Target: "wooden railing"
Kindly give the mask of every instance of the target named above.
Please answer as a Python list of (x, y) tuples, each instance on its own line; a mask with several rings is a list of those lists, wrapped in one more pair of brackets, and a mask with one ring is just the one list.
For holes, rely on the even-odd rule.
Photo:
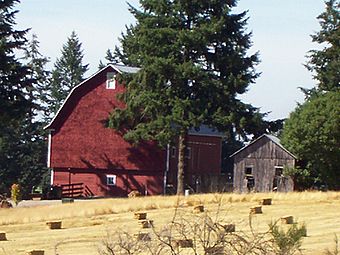
[(70, 184), (63, 184), (61, 185), (62, 193), (62, 197), (72, 197), (70, 198), (80, 197), (84, 195), (84, 184), (82, 183), (72, 183)]

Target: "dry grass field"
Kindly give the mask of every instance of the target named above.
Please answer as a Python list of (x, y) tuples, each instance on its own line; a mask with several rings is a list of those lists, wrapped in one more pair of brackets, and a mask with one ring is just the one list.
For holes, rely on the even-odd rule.
[[(0, 209), (0, 232), (6, 232), (7, 241), (0, 241), (0, 254), (13, 255), (26, 254), (26, 250), (43, 249), (46, 255), (74, 255), (78, 254), (87, 255), (98, 254), (98, 247), (107, 234), (119, 231), (125, 231), (132, 234), (142, 230), (134, 218), (134, 212), (141, 211), (148, 213), (148, 218), (153, 220), (156, 228), (171, 222), (176, 206), (180, 213), (191, 212), (194, 205), (203, 204), (205, 208), (205, 212), (212, 216), (216, 216), (216, 211), (221, 221), (236, 223), (236, 231), (249, 231), (249, 208), (257, 204), (263, 197), (272, 197), (273, 205), (262, 207), (264, 213), (254, 215), (252, 221), (253, 228), (257, 231), (267, 231), (269, 222), (273, 222), (286, 215), (292, 215), (297, 223), (305, 223), (307, 227), (307, 237), (303, 238), (302, 249), (303, 254), (324, 254), (326, 249), (333, 249), (335, 244), (334, 239), (335, 234), (340, 238), (340, 192), (304, 192), (285, 194), (281, 193), (259, 194), (217, 194), (195, 195), (179, 198), (175, 196), (163, 197), (147, 197), (123, 199), (104, 199), (81, 201), (76, 201), (71, 204), (59, 204), (25, 208), (20, 207), (9, 209)], [(62, 220), (62, 229), (52, 230), (47, 228), (46, 222), (54, 220)]]

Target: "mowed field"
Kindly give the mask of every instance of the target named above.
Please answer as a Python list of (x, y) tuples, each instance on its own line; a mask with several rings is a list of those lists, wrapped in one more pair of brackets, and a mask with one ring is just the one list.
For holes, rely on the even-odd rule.
[[(324, 254), (326, 249), (333, 250), (335, 245), (334, 238), (336, 234), (340, 239), (340, 192), (304, 192), (300, 193), (240, 194), (219, 194), (191, 195), (187, 197), (166, 196), (117, 199), (104, 199), (77, 201), (71, 204), (57, 204), (25, 208), (21, 207), (9, 209), (0, 209), (0, 232), (5, 232), (8, 240), (0, 242), (0, 254), (10, 255), (15, 254), (26, 254), (27, 250), (40, 249), (45, 250), (46, 255), (60, 254), (58, 255), (75, 254), (89, 255), (97, 254), (101, 241), (105, 239), (108, 233), (123, 231), (133, 234), (142, 230), (134, 216), (134, 212), (147, 212), (148, 218), (153, 220), (156, 230), (172, 221), (176, 207), (178, 216), (182, 213), (191, 213), (194, 205), (203, 204), (205, 208), (205, 212), (211, 216), (218, 217), (221, 222), (236, 223), (236, 231), (249, 231), (249, 215), (250, 207), (258, 204), (261, 199), (267, 197), (272, 197), (272, 205), (262, 207), (263, 213), (252, 216), (252, 225), (255, 231), (262, 232), (268, 230), (268, 224), (277, 220), (283, 216), (290, 215), (294, 216), (294, 220), (299, 223), (305, 223), (307, 230), (307, 237), (303, 237), (302, 250), (303, 254)], [(46, 222), (54, 220), (62, 220), (62, 229), (52, 230), (46, 226)]]

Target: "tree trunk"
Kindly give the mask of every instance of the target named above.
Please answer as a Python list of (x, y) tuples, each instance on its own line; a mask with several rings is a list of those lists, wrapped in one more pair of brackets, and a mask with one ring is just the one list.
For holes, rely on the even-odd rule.
[(179, 135), (178, 144), (178, 161), (177, 184), (177, 195), (183, 195), (184, 193), (184, 174), (185, 148), (185, 132), (183, 132)]

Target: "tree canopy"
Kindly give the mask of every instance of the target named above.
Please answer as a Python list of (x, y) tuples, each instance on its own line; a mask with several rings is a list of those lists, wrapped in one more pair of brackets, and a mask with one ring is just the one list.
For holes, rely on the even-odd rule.
[(203, 124), (225, 132), (232, 138), (237, 134), (244, 136), (253, 128), (253, 123), (260, 123), (263, 116), (256, 108), (239, 100), (238, 95), (245, 93), (249, 85), (259, 76), (254, 67), (258, 62), (257, 54), (250, 55), (246, 52), (251, 46), (251, 33), (246, 32), (247, 17), (245, 12), (234, 14), (231, 9), (236, 6), (236, 1), (224, 0), (208, 1), (200, 0), (196, 1), (180, 0), (173, 1), (163, 0), (159, 1), (145, 0), (141, 2), (141, 10), (130, 6), (130, 10), (137, 20), (136, 25), (129, 26), (121, 39), (121, 48), (116, 48), (114, 57), (124, 64), (142, 67), (136, 75), (124, 77), (126, 84), (126, 92), (120, 97), (126, 104), (125, 109), (115, 109), (111, 116), (110, 123), (113, 128), (124, 128), (126, 132), (125, 138), (135, 142), (142, 140), (156, 140), (162, 145), (169, 143), (175, 137), (179, 136), (179, 151), (178, 181), (177, 192), (182, 194), (183, 188), (185, 136), (191, 128), (198, 128)]
[(298, 106), (285, 123), (281, 142), (286, 148), (291, 151), (301, 160), (307, 161), (307, 168), (311, 175), (326, 183), (332, 188), (340, 188), (340, 173), (339, 169), (340, 161), (340, 92), (329, 92), (321, 95)]

